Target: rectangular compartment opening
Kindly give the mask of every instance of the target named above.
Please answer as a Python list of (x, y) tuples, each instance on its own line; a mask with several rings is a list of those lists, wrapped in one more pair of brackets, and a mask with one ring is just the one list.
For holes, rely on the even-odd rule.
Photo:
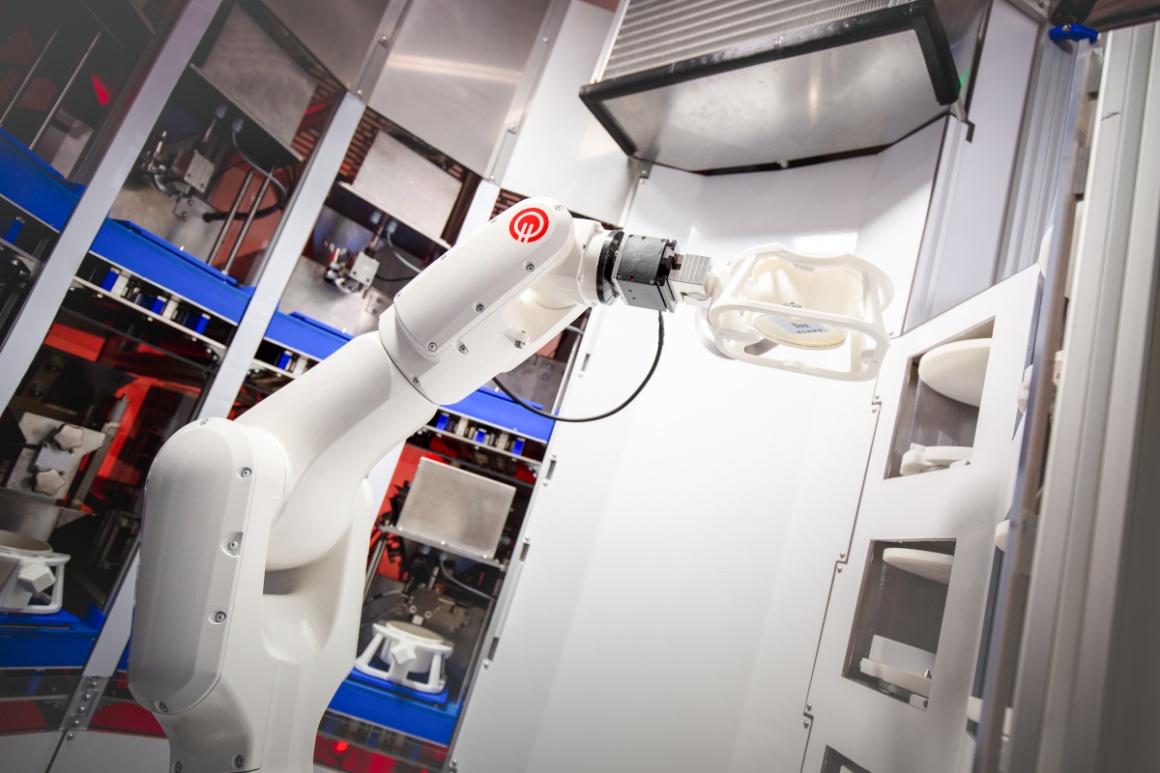
[(871, 773), (868, 769), (857, 764), (831, 747), (827, 746), (825, 752), (821, 769), (821, 773)]
[(991, 319), (912, 357), (908, 364), (886, 477), (897, 477), (935, 471), (970, 463), (974, 440), (994, 324)]
[(874, 541), (871, 546), (845, 662), (843, 675), (922, 710), (926, 709), (932, 683), (936, 673), (936, 658), (955, 546), (954, 539)]

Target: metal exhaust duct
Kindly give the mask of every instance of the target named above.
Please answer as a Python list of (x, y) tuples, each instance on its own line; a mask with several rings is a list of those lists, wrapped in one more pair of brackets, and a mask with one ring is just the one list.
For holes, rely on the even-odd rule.
[(580, 89), (581, 98), (628, 155), (691, 171), (743, 168), (858, 151), (889, 145), (954, 108), (962, 111), (989, 2), (981, 0), (626, 0), (612, 41), (592, 83)]

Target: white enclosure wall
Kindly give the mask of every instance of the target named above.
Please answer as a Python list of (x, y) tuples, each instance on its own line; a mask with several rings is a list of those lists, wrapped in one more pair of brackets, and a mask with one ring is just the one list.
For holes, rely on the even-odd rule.
[[(454, 756), (459, 771), (762, 771), (798, 768), (807, 741), (803, 709), (835, 560), (847, 548), (875, 424), (874, 385), (822, 381), (724, 360), (707, 351), (694, 332), (691, 308), (669, 318), (664, 358), (650, 386), (626, 412), (595, 425), (560, 425), (555, 435), (556, 470), (535, 501), (529, 556), (494, 661), (480, 676)], [(943, 127), (940, 122), (881, 155), (792, 170), (706, 178), (658, 168), (639, 187), (626, 227), (631, 232), (676, 237), (690, 251), (726, 259), (746, 247), (775, 240), (800, 249), (861, 251), (889, 272), (902, 299), (907, 297), (922, 234)], [(563, 412), (581, 416), (621, 401), (642, 377), (653, 351), (655, 316), (619, 306), (605, 311), (579, 357), (588, 367), (574, 380)], [(888, 324), (900, 324), (902, 308), (891, 307)]]
[(572, 211), (605, 222), (620, 223), (626, 202), (639, 174), (640, 163), (628, 158), (578, 97), (579, 88), (590, 80), (613, 20), (613, 13), (586, 2), (572, 0), (541, 75), (538, 88), (520, 126), (512, 155), (502, 176), (502, 187), (528, 196), (543, 195), (559, 200)]

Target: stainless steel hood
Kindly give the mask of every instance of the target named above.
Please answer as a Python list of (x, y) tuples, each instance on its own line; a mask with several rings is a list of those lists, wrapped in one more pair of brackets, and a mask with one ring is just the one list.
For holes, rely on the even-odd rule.
[(892, 144), (965, 100), (988, 0), (776, 0), (628, 0), (618, 30), (594, 82), (582, 88), (579, 95), (627, 154), (693, 172), (751, 167), (865, 150)]
[(1160, 18), (1160, 3), (1155, 0), (1053, 0), (1051, 18), (1055, 23), (1077, 22), (1101, 30), (1143, 23)]

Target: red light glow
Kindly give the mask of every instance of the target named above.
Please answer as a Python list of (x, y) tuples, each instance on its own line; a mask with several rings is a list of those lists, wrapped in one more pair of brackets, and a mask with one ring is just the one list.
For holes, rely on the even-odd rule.
[(90, 77), (98, 103), (102, 106), (106, 105), (110, 98), (110, 92), (107, 86), (98, 74), (93, 73)]

